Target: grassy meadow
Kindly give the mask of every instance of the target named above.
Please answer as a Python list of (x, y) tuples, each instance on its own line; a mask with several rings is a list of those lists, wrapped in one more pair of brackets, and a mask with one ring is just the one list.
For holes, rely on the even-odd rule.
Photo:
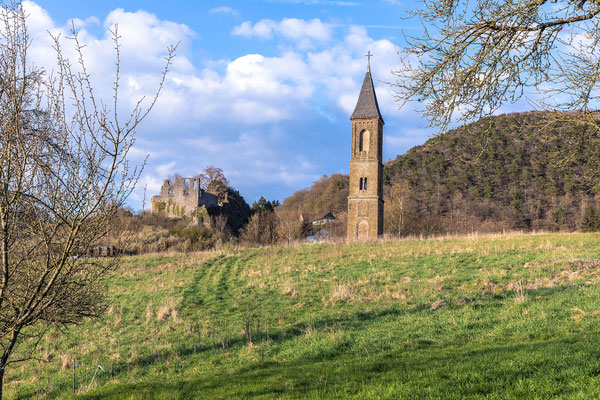
[[(18, 365), (7, 371), (8, 399), (63, 398), (94, 399), (292, 398), (425, 399), (600, 398), (600, 234), (507, 235), (396, 241), (361, 244), (326, 244), (188, 254), (151, 255), (125, 258), (122, 267), (106, 280), (112, 304), (104, 320), (88, 321), (65, 332), (48, 332), (37, 352), (41, 360)], [(72, 394), (72, 358), (80, 365), (76, 370), (76, 395)], [(104, 367), (90, 384), (99, 363)]]

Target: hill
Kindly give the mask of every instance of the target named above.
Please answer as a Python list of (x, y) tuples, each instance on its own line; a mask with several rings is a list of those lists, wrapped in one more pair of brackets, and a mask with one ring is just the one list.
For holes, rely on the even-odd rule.
[[(541, 112), (530, 112), (493, 116), (435, 137), (384, 165), (386, 212), (386, 233), (409, 234), (485, 231), (501, 231), (505, 229), (538, 229), (552, 230), (599, 229), (597, 206), (600, 192), (600, 139), (594, 129), (581, 123), (576, 114)], [(345, 211), (347, 191), (333, 190), (347, 182), (347, 176), (336, 174), (329, 178), (324, 177), (311, 188), (300, 191), (284, 201), (282, 208), (310, 212)]]
[(333, 174), (330, 176), (324, 175), (309, 188), (303, 189), (298, 191), (284, 200), (283, 204), (280, 206), (281, 210), (301, 212), (317, 214), (323, 214), (331, 211), (336, 214), (342, 213), (347, 211), (347, 199), (349, 191), (348, 175), (340, 174)]
[[(72, 390), (72, 359), (77, 360), (75, 397), (88, 399), (289, 398), (552, 398), (596, 398), (600, 396), (600, 332), (598, 304), (600, 299), (599, 234), (540, 234), (450, 238), (357, 244), (329, 244), (192, 254), (149, 255), (126, 258), (124, 266), (106, 281), (112, 304), (104, 321), (87, 321), (67, 334), (49, 331), (36, 354), (40, 360), (7, 369), (7, 398), (68, 398)], [(104, 368), (89, 385), (99, 363)]]

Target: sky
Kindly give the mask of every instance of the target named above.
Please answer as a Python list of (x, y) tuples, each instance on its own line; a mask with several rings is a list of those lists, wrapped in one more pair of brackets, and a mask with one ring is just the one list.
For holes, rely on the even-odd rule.
[(351, 124), (349, 118), (355, 106), (367, 66), (366, 52), (373, 53), (372, 70), (381, 110), (385, 121), (383, 159), (391, 159), (432, 137), (427, 125), (412, 106), (399, 107), (394, 98), (392, 71), (399, 66), (402, 33), (414, 30), (413, 23), (402, 18), (413, 3), (407, 0), (261, 0), (145, 1), (132, 0), (74, 1), (41, 0), (25, 2), (31, 39), (30, 61), (49, 70), (56, 67), (50, 34), (60, 34), (65, 55), (74, 56), (72, 41), (67, 40), (69, 27), (74, 25), (84, 46), (84, 56), (98, 96), (110, 103), (114, 69), (114, 52), (109, 30), (117, 24), (122, 46), (120, 114), (125, 117), (140, 97), (150, 98), (157, 88), (168, 45), (179, 43), (177, 54), (155, 108), (138, 128), (130, 161), (140, 164), (149, 155), (141, 180), (128, 202), (135, 211), (142, 208), (145, 187), (148, 198), (159, 193), (162, 182), (168, 175), (194, 176), (210, 164), (219, 167), (250, 204), (261, 196), (280, 201), (300, 189), (308, 187), (324, 174), (347, 173), (349, 168)]

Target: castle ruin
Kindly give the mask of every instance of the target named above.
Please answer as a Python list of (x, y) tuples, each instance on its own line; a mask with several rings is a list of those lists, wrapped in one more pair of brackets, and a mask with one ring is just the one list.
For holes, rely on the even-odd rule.
[(166, 179), (162, 185), (160, 195), (152, 196), (151, 212), (171, 218), (178, 218), (186, 216), (191, 217), (204, 217), (203, 212), (203, 206), (206, 210), (218, 206), (218, 196), (207, 192), (200, 187), (200, 178), (188, 178), (178, 177), (173, 180)]

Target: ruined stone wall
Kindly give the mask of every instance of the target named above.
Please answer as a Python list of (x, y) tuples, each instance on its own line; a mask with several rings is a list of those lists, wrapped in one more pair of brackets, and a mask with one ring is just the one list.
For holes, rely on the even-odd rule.
[(199, 213), (199, 208), (203, 206), (209, 208), (218, 206), (218, 201), (217, 196), (206, 192), (201, 188), (199, 179), (195, 178), (176, 178), (173, 183), (169, 180), (165, 180), (161, 188), (161, 194), (157, 196), (152, 196), (152, 212), (166, 216), (171, 218), (187, 216), (192, 217), (202, 217)]

